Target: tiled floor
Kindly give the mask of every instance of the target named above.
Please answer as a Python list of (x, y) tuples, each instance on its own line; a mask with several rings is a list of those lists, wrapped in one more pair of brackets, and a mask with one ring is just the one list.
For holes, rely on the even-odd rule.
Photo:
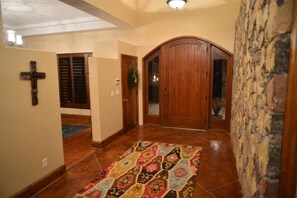
[[(196, 181), (196, 185), (193, 197), (202, 198), (224, 197), (233, 198), (238, 198), (242, 197), (241, 190), (236, 171), (235, 159), (233, 156), (229, 134), (222, 132), (203, 132), (187, 130), (154, 127), (154, 126), (140, 126), (133, 129), (112, 143), (102, 150), (91, 150), (91, 139), (88, 140), (90, 144), (86, 143), (88, 138), (84, 139), (83, 144), (89, 144), (89, 149), (83, 148), (84, 152), (72, 152), (72, 155), (80, 155), (76, 158), (80, 161), (76, 164), (72, 163), (67, 164), (67, 159), (65, 159), (68, 170), (67, 175), (58, 180), (40, 193), (35, 197), (71, 197), (93, 179), (99, 176), (100, 172), (116, 159), (126, 150), (138, 140), (148, 140), (162, 142), (202, 146), (203, 148), (199, 173)], [(91, 132), (87, 130), (81, 136), (90, 137)]]

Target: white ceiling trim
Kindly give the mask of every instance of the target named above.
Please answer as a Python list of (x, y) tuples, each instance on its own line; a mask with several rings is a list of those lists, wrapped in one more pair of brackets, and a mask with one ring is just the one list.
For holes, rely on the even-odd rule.
[(113, 28), (117, 26), (102, 20), (98, 20), (98, 18), (94, 17), (84, 17), (86, 18), (81, 18), (68, 20), (54, 21), (42, 23), (35, 24), (31, 24), (19, 26), (10, 26), (4, 25), (4, 30), (6, 30), (11, 29), (16, 31), (16, 34), (19, 34), (23, 36), (36, 35), (45, 34), (58, 33), (67, 32), (80, 31), (91, 30), (109, 28)]
[[(129, 28), (133, 27), (129, 24), (128, 24), (122, 20), (114, 16), (87, 2), (83, 0), (58, 0), (60, 1), (67, 4), (84, 12), (94, 16), (102, 20), (108, 21), (109, 22), (120, 28)], [(116, 0), (111, 0), (111, 2), (114, 1)]]
[(86, 12), (80, 10), (72, 6), (70, 6), (58, 0), (0, 0), (2, 12), (3, 26), (4, 31), (11, 29), (16, 31), (16, 33), (25, 36), (47, 34), (68, 32), (81, 31), (100, 29), (115, 28), (117, 24), (103, 20), (97, 16), (92, 15)]

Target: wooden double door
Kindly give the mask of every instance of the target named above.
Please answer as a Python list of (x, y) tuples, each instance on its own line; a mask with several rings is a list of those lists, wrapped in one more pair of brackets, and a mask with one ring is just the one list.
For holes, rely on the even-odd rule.
[(211, 63), (210, 58), (210, 43), (196, 38), (179, 38), (165, 43), (144, 58), (143, 78), (144, 84), (144, 122), (150, 124), (159, 124), (164, 126), (185, 128), (204, 129), (208, 128), (208, 123), (210, 115), (209, 111), (210, 99), (209, 101), (210, 89), (209, 76)]
[(163, 49), (164, 81), (163, 116), (163, 122), (165, 126), (170, 126), (192, 128), (205, 128), (206, 120), (206, 107), (207, 107), (205, 98), (206, 96), (206, 75), (207, 53), (207, 43), (201, 41), (190, 39), (182, 39), (168, 44), (163, 47)]

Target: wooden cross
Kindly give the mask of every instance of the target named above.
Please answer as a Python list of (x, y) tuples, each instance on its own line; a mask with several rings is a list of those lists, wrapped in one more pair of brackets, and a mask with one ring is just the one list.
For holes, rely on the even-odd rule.
[(40, 79), (45, 79), (46, 75), (44, 72), (37, 72), (36, 65), (36, 61), (30, 61), (30, 72), (21, 72), (20, 74), (20, 78), (24, 80), (31, 80), (31, 89), (32, 101), (32, 105), (34, 106), (38, 104), (38, 100), (37, 93), (38, 93), (37, 86), (37, 80)]

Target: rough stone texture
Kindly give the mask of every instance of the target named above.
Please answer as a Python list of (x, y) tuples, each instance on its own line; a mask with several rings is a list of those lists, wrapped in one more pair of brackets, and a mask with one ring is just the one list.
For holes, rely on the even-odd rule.
[(231, 132), (232, 142), (237, 163), (237, 168), (239, 177), (245, 197), (277, 197), (280, 162), (286, 88), (286, 76), (289, 58), (290, 34), (292, 7), (292, 0), (242, 0), (239, 16), (236, 23), (234, 63), (231, 126)]
[(285, 108), (285, 100), (287, 81), (287, 76), (285, 75), (277, 75), (272, 78), (268, 84), (267, 91), (267, 99), (268, 109), (273, 112), (284, 112)]

